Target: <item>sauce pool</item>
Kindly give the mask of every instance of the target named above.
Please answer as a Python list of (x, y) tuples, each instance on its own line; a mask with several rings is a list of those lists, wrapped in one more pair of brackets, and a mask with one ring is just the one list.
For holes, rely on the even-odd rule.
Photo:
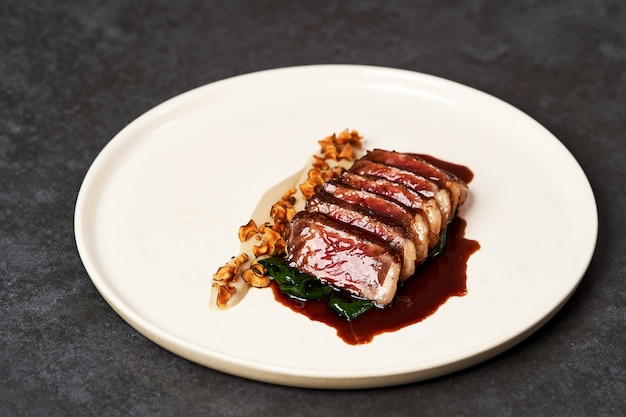
[[(392, 305), (384, 309), (373, 308), (350, 322), (340, 317), (329, 308), (326, 301), (300, 301), (283, 294), (272, 281), (272, 288), (276, 300), (294, 311), (304, 315), (312, 320), (324, 323), (336, 330), (339, 337), (345, 342), (352, 345), (364, 344), (372, 341), (375, 336), (383, 333), (396, 331), (402, 328), (419, 322), (430, 316), (451, 297), (465, 295), (467, 291), (466, 283), (467, 279), (466, 270), (469, 257), (481, 247), (477, 241), (465, 238), (466, 221), (457, 215), (448, 227), (447, 239), (444, 251), (436, 257), (428, 260), (417, 267), (414, 276), (409, 278), (399, 287)], [(473, 179), (473, 172), (467, 167), (440, 160), (428, 155), (418, 155), (431, 163), (452, 173), (467, 183)]]

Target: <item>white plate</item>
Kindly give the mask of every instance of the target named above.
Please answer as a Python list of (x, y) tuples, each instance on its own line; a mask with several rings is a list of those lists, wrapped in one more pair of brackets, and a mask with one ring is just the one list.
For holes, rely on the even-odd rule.
[[(77, 245), (87, 271), (105, 300), (134, 328), (164, 348), (200, 364), (235, 375), (285, 385), (328, 388), (360, 388), (397, 384), (425, 379), (462, 369), (491, 357), (514, 345), (546, 322), (568, 299), (585, 273), (596, 245), (597, 213), (592, 190), (580, 166), (561, 143), (538, 123), (509, 105), (482, 92), (440, 78), (402, 70), (361, 66), (308, 66), (265, 71), (224, 80), (187, 92), (154, 108), (127, 126), (105, 147), (88, 172), (77, 199), (75, 225)], [(317, 140), (345, 128), (356, 129), (364, 136), (366, 146), (429, 154), (470, 167), (474, 173), (470, 197), (461, 212), (467, 223), (466, 237), (480, 241), (481, 249), (471, 257), (468, 266), (467, 296), (449, 299), (434, 315), (413, 326), (375, 337), (371, 343), (357, 346), (345, 344), (330, 326), (313, 322), (274, 301), (271, 290), (252, 290), (240, 305), (220, 313), (207, 308), (213, 271), (238, 251), (237, 229), (247, 221), (263, 191), (300, 169), (307, 158), (317, 150)]]

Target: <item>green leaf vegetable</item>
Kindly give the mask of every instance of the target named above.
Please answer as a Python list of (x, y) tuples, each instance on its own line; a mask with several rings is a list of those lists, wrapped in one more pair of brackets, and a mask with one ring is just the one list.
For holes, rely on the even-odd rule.
[(350, 296), (342, 294), (334, 290), (329, 297), (329, 307), (345, 320), (350, 321), (354, 319), (374, 307), (374, 303), (370, 301), (360, 299)]

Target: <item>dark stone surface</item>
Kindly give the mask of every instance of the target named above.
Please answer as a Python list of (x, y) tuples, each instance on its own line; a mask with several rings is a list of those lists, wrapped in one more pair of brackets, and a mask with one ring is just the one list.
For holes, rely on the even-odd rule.
[[(475, 1), (460, 5), (435, 1), (344, 2), (238, 1), (121, 1), (117, 2), (4, 0), (0, 4), (0, 376), (0, 416), (82, 415), (340, 416), (366, 414), (386, 415), (611, 416), (626, 415), (626, 338), (625, 243), (626, 73), (626, 7), (622, 1)], [(397, 67), (433, 74), (486, 91), (525, 111), (553, 132), (578, 160), (588, 176), (597, 198), (600, 226), (597, 252), (576, 294), (550, 322), (525, 341), (500, 356), (465, 371), (429, 381), (392, 388), (357, 391), (320, 391), (274, 386), (219, 373), (177, 357), (144, 338), (123, 321), (102, 299), (84, 270), (73, 240), (73, 209), (82, 178), (102, 147), (124, 126), (155, 105), (186, 90), (229, 76), (270, 68), (315, 63), (352, 63)]]

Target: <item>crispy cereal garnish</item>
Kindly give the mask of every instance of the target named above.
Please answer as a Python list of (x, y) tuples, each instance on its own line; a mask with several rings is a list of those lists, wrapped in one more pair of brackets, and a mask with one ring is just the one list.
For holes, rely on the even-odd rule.
[(274, 219), (279, 220), (286, 223), (290, 222), (295, 214), (295, 209), (293, 208), (293, 204), (285, 200), (280, 200), (272, 206), (270, 212), (270, 216)]
[(227, 307), (228, 302), (235, 292), (236, 290), (235, 288), (228, 285), (221, 285), (215, 282), (212, 286), (217, 292), (216, 303), (219, 308), (223, 309)]
[(329, 169), (329, 166), (325, 159), (317, 155), (313, 155), (314, 161), (313, 159), (312, 167), (319, 170), (325, 170)]
[(242, 272), (242, 277), (246, 283), (253, 287), (259, 288), (263, 288), (269, 286), (272, 280), (266, 275), (265, 269), (260, 263), (254, 262), (250, 268)]
[(240, 227), (239, 229), (239, 233), (238, 234), (240, 242), (244, 242), (251, 238), (253, 236), (260, 232), (259, 231), (254, 220), (251, 219), (247, 224)]
[(321, 152), (325, 159), (331, 159), (337, 161), (344, 159), (352, 162), (356, 157), (354, 149), (361, 149), (362, 145), (361, 141), (361, 137), (356, 130), (350, 131), (347, 128), (338, 135), (334, 134), (318, 141), (321, 147)]
[(325, 181), (321, 170), (316, 168), (312, 168), (314, 169), (309, 170), (307, 179), (304, 183), (300, 185), (300, 190), (305, 198), (307, 199), (311, 196), (317, 191), (318, 187), (322, 185)]
[(249, 259), (248, 254), (243, 253), (238, 256), (232, 259), (232, 263), (228, 263), (218, 269), (214, 276), (214, 281), (222, 281), (226, 282), (234, 280), (238, 273), (241, 265)]

